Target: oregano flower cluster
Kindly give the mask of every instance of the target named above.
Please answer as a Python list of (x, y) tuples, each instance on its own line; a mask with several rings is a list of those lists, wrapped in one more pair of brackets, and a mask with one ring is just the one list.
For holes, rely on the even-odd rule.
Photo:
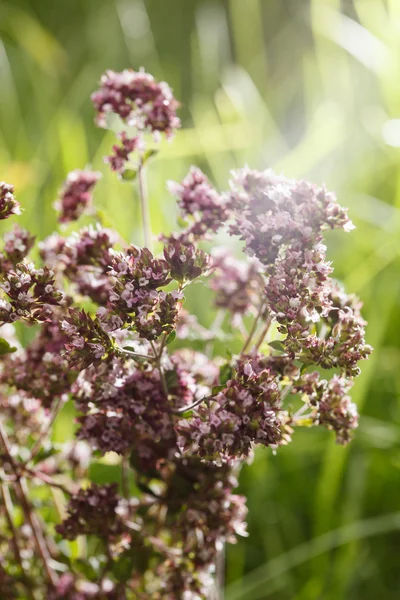
[[(114, 118), (120, 125), (117, 142), (105, 162), (125, 186), (136, 182), (142, 210), (145, 248), (122, 239), (118, 233), (102, 226), (94, 207), (101, 174), (88, 168), (68, 174), (55, 205), (59, 213), (60, 230), (38, 243), (38, 262), (34, 265), (28, 257), (36, 238), (18, 226), (4, 234), (0, 257), (0, 524), (0, 585), (2, 598), (38, 600), (133, 599), (199, 600), (215, 598), (223, 547), (246, 533), (246, 499), (235, 493), (240, 466), (258, 448), (273, 452), (292, 441), (297, 427), (321, 426), (333, 432), (339, 444), (349, 443), (359, 417), (349, 394), (360, 361), (370, 355), (360, 301), (335, 282), (323, 238), (325, 230), (354, 228), (345, 211), (324, 187), (245, 167), (233, 173), (227, 190), (218, 192), (202, 171), (194, 166), (181, 183), (167, 183), (180, 208), (180, 231), (161, 233), (154, 253), (144, 181), (145, 170), (161, 134), (171, 138), (180, 125), (176, 112), (179, 106), (169, 86), (143, 71), (126, 70), (119, 74), (108, 70), (92, 97), (98, 126), (107, 127)], [(207, 329), (185, 303), (186, 289), (202, 280), (213, 296), (214, 324)], [(21, 212), (12, 185), (0, 182), (0, 219), (13, 218)], [(75, 437), (59, 444), (52, 441), (52, 426), (74, 414)], [(23, 347), (17, 337), (16, 323), (30, 328), (29, 343)], [(217, 233), (228, 232), (237, 251), (221, 248)], [(77, 223), (74, 232), (65, 236), (65, 223)], [(78, 226), (82, 214), (93, 220), (90, 225)]]

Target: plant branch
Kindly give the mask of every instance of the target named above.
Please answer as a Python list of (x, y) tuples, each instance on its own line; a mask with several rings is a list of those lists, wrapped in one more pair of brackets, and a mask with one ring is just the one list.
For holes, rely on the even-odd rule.
[(63, 398), (59, 397), (53, 406), (50, 415), (49, 419), (45, 426), (40, 433), (38, 438), (35, 443), (32, 449), (29, 457), (24, 464), (29, 464), (33, 459), (39, 452), (42, 446), (44, 440), (47, 436), (56, 418), (63, 403), (62, 399)]
[(193, 409), (199, 405), (204, 401), (206, 400), (206, 396), (197, 400), (191, 404), (190, 405), (181, 407), (177, 409), (172, 409), (173, 414), (182, 414), (188, 411)]
[(11, 496), (7, 485), (1, 483), (0, 490), (7, 522), (11, 533), (14, 550), (15, 558), (21, 570), (23, 577), (23, 582), (26, 588), (30, 600), (34, 600), (34, 596), (30, 585), (28, 581), (28, 578), (19, 549), (17, 532), (13, 520), (13, 508)]
[(41, 557), (46, 575), (53, 586), (56, 586), (58, 578), (51, 568), (49, 564), (51, 557), (47, 547), (45, 539), (39, 523), (32, 512), (28, 497), (28, 491), (26, 483), (19, 470), (19, 466), (15, 462), (12, 456), (11, 447), (9, 443), (8, 436), (1, 420), (0, 421), (0, 441), (4, 449), (6, 457), (16, 477), (16, 490), (26, 519), (31, 528), (33, 537), (40, 557)]
[(251, 342), (255, 333), (260, 319), (265, 306), (265, 302), (263, 301), (254, 320), (252, 327), (241, 351), (241, 354), (245, 353)]

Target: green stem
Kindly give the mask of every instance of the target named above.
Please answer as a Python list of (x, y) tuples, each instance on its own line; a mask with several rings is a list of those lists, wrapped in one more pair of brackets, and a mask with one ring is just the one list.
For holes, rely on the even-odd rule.
[(147, 184), (145, 171), (145, 167), (141, 157), (140, 159), (138, 170), (138, 185), (141, 208), (142, 220), (144, 239), (144, 243), (147, 248), (152, 252), (151, 222), (150, 217)]

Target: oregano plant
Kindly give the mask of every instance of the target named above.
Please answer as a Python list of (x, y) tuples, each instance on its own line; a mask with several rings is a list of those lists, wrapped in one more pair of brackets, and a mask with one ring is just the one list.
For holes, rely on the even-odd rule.
[[(154, 255), (145, 170), (161, 136), (172, 138), (179, 126), (178, 105), (169, 86), (142, 71), (106, 72), (92, 98), (99, 127), (118, 127), (118, 139), (105, 161), (126, 186), (129, 181), (137, 188), (142, 214), (144, 247), (130, 244), (115, 231), (103, 226), (100, 212), (94, 209), (93, 197), (101, 175), (88, 169), (72, 171), (67, 177), (56, 203), (60, 230), (39, 243), (40, 264), (33, 264), (28, 256), (35, 243), (34, 235), (18, 226), (4, 234), (0, 258), (1, 295), (0, 304), (0, 587), (2, 600), (169, 599), (197, 600), (221, 597), (223, 547), (245, 533), (246, 499), (235, 493), (240, 466), (258, 446), (272, 453), (290, 442), (297, 427), (323, 427), (332, 431), (340, 445), (348, 443), (357, 424), (357, 410), (348, 393), (359, 370), (358, 363), (372, 351), (365, 341), (360, 301), (334, 280), (322, 238), (325, 230), (353, 228), (346, 212), (324, 187), (247, 167), (233, 172), (227, 190), (218, 192), (201, 170), (193, 166), (182, 182), (167, 184), (180, 209), (179, 231), (157, 235), (162, 252)], [(217, 316), (212, 327), (206, 328), (185, 305), (185, 291), (200, 280), (212, 293)], [(0, 183), (0, 219), (13, 218), (21, 212), (12, 184)], [(73, 406), (76, 423), (75, 437), (62, 444), (53, 442), (53, 424), (70, 417)], [(91, 466), (108, 458), (118, 471), (118, 482), (93, 482)], [(36, 328), (31, 343), (22, 348), (14, 324)], [(240, 258), (218, 243), (223, 232), (236, 239)], [(94, 223), (63, 235), (84, 213)]]

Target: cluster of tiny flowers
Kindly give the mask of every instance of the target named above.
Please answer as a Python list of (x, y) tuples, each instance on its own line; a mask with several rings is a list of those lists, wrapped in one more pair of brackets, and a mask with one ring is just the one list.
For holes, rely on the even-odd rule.
[(17, 215), (21, 214), (20, 206), (14, 196), (14, 187), (10, 184), (4, 182), (0, 182), (0, 220), (6, 219), (13, 215)]
[(119, 499), (116, 485), (108, 485), (100, 486), (93, 484), (87, 490), (82, 489), (72, 497), (68, 505), (68, 516), (61, 524), (57, 526), (57, 532), (67, 539), (74, 540), (79, 535), (88, 534), (108, 538), (121, 535), (124, 530), (124, 525), (122, 519), (118, 517), (117, 510)]
[(225, 223), (229, 215), (229, 204), (223, 196), (216, 191), (205, 174), (198, 167), (191, 167), (189, 173), (181, 183), (171, 182), (168, 183), (168, 188), (171, 194), (178, 198), (178, 204), (180, 208), (183, 219), (188, 223), (186, 229), (177, 234), (174, 234), (166, 240), (179, 241), (185, 244), (204, 238), (208, 234), (217, 232)]
[(276, 373), (254, 356), (239, 361), (235, 366), (231, 378), (217, 395), (208, 399), (206, 403), (197, 409), (197, 414), (193, 418), (181, 421), (178, 426), (181, 446), (210, 460), (218, 461), (235, 459), (249, 456), (253, 443), (274, 447), (287, 443), (290, 439), (291, 430), (287, 425), (288, 417), (286, 411), (282, 411), (280, 390), (277, 381)]
[(40, 244), (41, 256), (44, 262), (52, 268), (55, 272), (57, 280), (61, 281), (66, 277), (73, 287), (73, 291), (89, 298), (94, 302), (100, 304), (106, 303), (112, 287), (111, 279), (109, 275), (110, 256), (115, 245), (119, 242), (119, 238), (115, 232), (98, 225), (94, 227), (90, 225), (73, 234), (66, 239), (56, 234), (52, 235)]
[(343, 444), (347, 444), (351, 439), (352, 430), (356, 429), (358, 425), (358, 414), (356, 405), (352, 402), (348, 393), (352, 386), (353, 382), (341, 376), (335, 375), (328, 381), (320, 378), (320, 375), (316, 372), (312, 372), (304, 375), (299, 382), (296, 383), (295, 391), (305, 395), (312, 409), (312, 419), (315, 424), (323, 426), (331, 430), (335, 431), (338, 443)]
[(180, 125), (180, 121), (175, 112), (179, 105), (173, 96), (171, 88), (164, 82), (158, 82), (149, 74), (143, 71), (124, 70), (123, 72), (108, 71), (102, 76), (99, 90), (92, 94), (92, 100), (97, 112), (96, 122), (101, 127), (107, 127), (106, 115), (110, 113), (117, 115), (129, 125), (133, 125), (140, 131), (146, 130), (154, 133), (159, 132), (171, 136)]
[(112, 150), (112, 154), (105, 158), (105, 162), (109, 164), (112, 170), (118, 173), (122, 173), (125, 170), (126, 164), (129, 160), (130, 155), (136, 150), (140, 149), (140, 140), (138, 136), (131, 138), (127, 136), (126, 132), (122, 132), (119, 136), (121, 143), (113, 145)]
[(218, 249), (212, 254), (213, 262), (213, 276), (210, 282), (210, 287), (215, 291), (215, 303), (218, 308), (226, 309), (234, 314), (241, 315), (245, 314), (258, 303), (263, 287), (263, 280), (260, 273), (260, 267), (257, 260), (240, 261), (223, 249)]
[(179, 292), (167, 292), (160, 289), (171, 282), (171, 268), (167, 261), (162, 259), (155, 259), (150, 251), (146, 248), (140, 249), (131, 245), (126, 252), (116, 252), (111, 256), (108, 274), (112, 277), (112, 288), (108, 298), (107, 306), (100, 309), (98, 315), (107, 330), (115, 330), (127, 325), (137, 331), (140, 337), (150, 340), (155, 340), (163, 334), (169, 334), (175, 327), (178, 315), (178, 305), (181, 298)]
[(19, 263), (11, 270), (6, 273), (0, 286), (5, 293), (8, 299), (0, 299), (0, 324), (14, 322), (18, 320), (24, 320), (32, 322), (44, 322), (50, 319), (52, 314), (52, 306), (59, 304), (62, 298), (62, 293), (57, 290), (54, 285), (54, 273), (46, 267), (42, 269), (36, 269), (32, 263)]
[(90, 209), (92, 201), (92, 191), (102, 174), (88, 170), (75, 170), (69, 173), (61, 191), (60, 196), (55, 206), (59, 212), (59, 222), (66, 223), (77, 220), (82, 214)]
[(27, 348), (5, 358), (3, 371), (0, 376), (0, 382), (4, 383), (26, 393), (31, 393), (33, 397), (40, 400), (43, 407), (50, 408), (55, 399), (68, 393), (70, 389), (70, 378), (71, 372), (69, 363), (63, 355), (69, 339), (60, 329), (59, 324), (61, 313), (53, 312), (52, 319), (45, 323), (38, 334)]
[(23, 261), (33, 246), (35, 239), (28, 231), (16, 225), (13, 229), (5, 233), (3, 237), (4, 245), (3, 250), (0, 254), (0, 273), (5, 274), (17, 264)]
[[(92, 224), (64, 237), (57, 232), (39, 244), (41, 269), (26, 260), (35, 238), (18, 226), (5, 235), (0, 255), (0, 408), (2, 413), (0, 434), (1, 482), (15, 487), (13, 495), (23, 524), (15, 534), (6, 507), (0, 506), (0, 527), (17, 538), (16, 550), (0, 536), (0, 589), (5, 598), (29, 597), (29, 590), (50, 600), (85, 600), (92, 598), (115, 600), (203, 600), (215, 597), (215, 572), (224, 545), (245, 534), (246, 499), (234, 493), (237, 483), (234, 475), (257, 447), (275, 451), (290, 441), (296, 427), (316, 425), (333, 431), (339, 444), (349, 443), (359, 418), (349, 395), (353, 378), (359, 374), (358, 362), (369, 355), (360, 303), (332, 280), (332, 265), (327, 261), (322, 232), (337, 228), (349, 231), (353, 226), (331, 192), (312, 184), (246, 168), (235, 173), (228, 192), (219, 193), (200, 169), (192, 167), (182, 182), (168, 184), (179, 204), (182, 231), (162, 236), (163, 248), (159, 255), (123, 241), (114, 231)], [(128, 180), (126, 165), (136, 151), (139, 170), (146, 161), (144, 133), (171, 135), (179, 125), (172, 90), (146, 73), (128, 70), (118, 73), (107, 71), (93, 97), (99, 126), (106, 126), (109, 114), (117, 115), (126, 127), (105, 163)], [(87, 213), (96, 220), (90, 197), (100, 174), (89, 171), (72, 171), (58, 198), (59, 222), (68, 223)], [(184, 307), (186, 289), (200, 278), (209, 278), (216, 318), (209, 329)], [(57, 488), (57, 510), (62, 493), (69, 498), (54, 540), (34, 513), (48, 487)], [(240, 239), (245, 249), (241, 261), (220, 248), (208, 253), (199, 246), (221, 231)], [(74, 440), (55, 444), (50, 430), (62, 407), (65, 424), (75, 410)], [(0, 185), (0, 220), (19, 213), (12, 186)], [(13, 323), (19, 320), (38, 326), (23, 349), (17, 341)], [(67, 542), (85, 536), (86, 557), (73, 557)], [(229, 341), (241, 338), (241, 351), (233, 355)], [(43, 515), (61, 512), (49, 510), (46, 496)], [(297, 413), (292, 407), (303, 402)], [(322, 370), (332, 371), (323, 379)]]
[(316, 363), (325, 368), (339, 367), (347, 375), (353, 376), (358, 374), (357, 362), (370, 354), (371, 348), (364, 341), (364, 323), (359, 311), (360, 305), (359, 301), (337, 290), (337, 285), (330, 276), (333, 270), (326, 260), (326, 248), (322, 243), (323, 230), (337, 228), (349, 231), (354, 228), (345, 211), (338, 205), (334, 195), (324, 189), (303, 181), (294, 181), (267, 171), (262, 173), (245, 169), (236, 174), (232, 186), (231, 198), (234, 206), (244, 206), (243, 210), (236, 210), (230, 229), (231, 234), (240, 236), (245, 243), (247, 252), (257, 257), (264, 265), (266, 281), (265, 292), (266, 306), (279, 324), (279, 332), (287, 336), (283, 343), (293, 358), (298, 356), (306, 363)]

